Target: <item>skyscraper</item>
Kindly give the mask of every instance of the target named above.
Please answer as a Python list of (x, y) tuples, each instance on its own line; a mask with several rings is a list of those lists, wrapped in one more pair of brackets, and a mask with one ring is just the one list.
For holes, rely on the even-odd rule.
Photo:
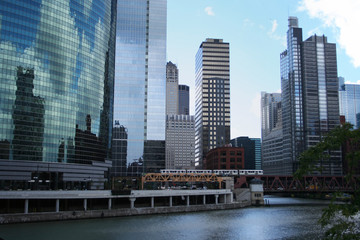
[[(165, 164), (165, 149), (160, 150), (165, 143), (165, 116), (166, 70), (166, 22), (167, 4), (166, 0), (118, 0), (116, 43), (116, 66), (115, 79), (114, 112), (114, 120), (127, 129), (127, 139), (123, 139), (127, 144), (127, 166), (132, 168), (131, 173), (140, 174), (145, 171), (155, 171), (159, 168), (164, 168)], [(155, 149), (160, 149), (158, 157), (155, 152), (149, 153)], [(128, 173), (124, 172), (119, 175), (125, 175)], [(151, 158), (147, 162), (146, 156)], [(136, 165), (136, 171), (133, 170)], [(157, 143), (158, 147), (154, 147)]]
[(343, 78), (339, 77), (339, 79), (342, 79), (342, 84), (340, 84), (339, 93), (340, 115), (341, 115), (345, 116), (345, 120), (350, 123), (354, 125), (354, 128), (359, 128), (360, 126), (360, 85), (358, 84), (345, 84)]
[(208, 151), (214, 148), (226, 145), (230, 143), (230, 72), (229, 43), (225, 43), (222, 39), (213, 39), (209, 38), (202, 42), (196, 55), (196, 61), (195, 70), (196, 74), (195, 91), (195, 148), (195, 166), (202, 169), (202, 163)]
[[(176, 65), (171, 62), (168, 62), (166, 68), (166, 141), (166, 160), (165, 167), (168, 169), (190, 169), (194, 168), (194, 156), (195, 142), (194, 129), (194, 116), (182, 115), (179, 108), (180, 96), (182, 101), (186, 99), (186, 95), (181, 89), (178, 83), (178, 70)], [(187, 89), (187, 103), (189, 99), (189, 87), (185, 86)], [(187, 104), (187, 111), (189, 112), (189, 107)]]
[(244, 166), (245, 169), (255, 169), (260, 170), (262, 169), (261, 162), (261, 139), (257, 138), (242, 137), (238, 137), (231, 140), (231, 143), (233, 147), (240, 147), (244, 148), (244, 157), (245, 161)]
[(195, 160), (195, 146), (194, 115), (167, 115), (166, 124), (166, 169), (194, 169)]
[(179, 103), (178, 114), (183, 115), (189, 115), (190, 110), (189, 105), (189, 86), (185, 85), (179, 85)]
[(261, 122), (262, 126), (261, 131), (262, 141), (261, 145), (262, 153), (262, 168), (265, 174), (275, 174), (282, 173), (283, 163), (282, 156), (283, 158), (283, 139), (282, 118), (281, 97), (281, 93), (270, 93), (262, 92), (261, 99)]
[(97, 189), (103, 188), (111, 162), (109, 161), (110, 149), (113, 100), (115, 25), (116, 1), (106, 1), (94, 0), (90, 4), (78, 3), (74, 5), (73, 1), (62, 0), (56, 1), (30, 1), (20, 0), (16, 1), (2, 0), (0, 4), (0, 121), (0, 189), (9, 187), (27, 189), (42, 188), (81, 188), (85, 181), (91, 181), (90, 188)]
[[(328, 43), (326, 36), (312, 36), (302, 42), (302, 29), (298, 27), (298, 19), (294, 17), (289, 17), (289, 29), (287, 35), (288, 48), (281, 55), (282, 108), (283, 126), (283, 150), (284, 174), (291, 174), (298, 169), (298, 157), (300, 153), (319, 142), (326, 134), (330, 130), (339, 124), (338, 86), (337, 77), (336, 44)], [(339, 150), (330, 153), (331, 158), (328, 160), (319, 159), (318, 165), (322, 168), (322, 174), (341, 174), (341, 159)]]
[(179, 89), (178, 80), (178, 70), (177, 66), (170, 61), (170, 62), (167, 63), (166, 68), (166, 113), (167, 115), (172, 114), (178, 114), (178, 110), (179, 92), (178, 87)]
[(261, 124), (262, 124), (261, 129), (262, 136), (265, 136), (269, 134), (273, 129), (278, 128), (282, 126), (281, 95), (281, 93), (270, 93), (262, 92), (261, 95), (261, 115), (262, 119)]

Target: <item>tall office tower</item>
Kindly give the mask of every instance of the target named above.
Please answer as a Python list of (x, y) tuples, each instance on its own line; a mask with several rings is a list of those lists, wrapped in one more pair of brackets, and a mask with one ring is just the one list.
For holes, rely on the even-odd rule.
[(109, 159), (112, 121), (115, 37), (116, 1), (93, 0), (90, 4), (78, 3), (74, 5), (73, 1), (63, 0), (53, 1), (1, 0), (0, 5), (0, 150), (0, 189), (8, 188), (37, 189), (81, 188), (85, 185), (93, 189), (103, 189), (111, 163)]
[(178, 80), (178, 70), (177, 66), (170, 61), (170, 62), (167, 63), (166, 68), (166, 114), (178, 114), (178, 108), (179, 92), (178, 87), (179, 89)]
[[(345, 121), (350, 123), (354, 125), (354, 128), (358, 129), (360, 126), (360, 85), (356, 84), (346, 84), (342, 83), (344, 84), (340, 84), (339, 93), (340, 115), (346, 116), (345, 117)], [(339, 83), (341, 78), (343, 83), (343, 78), (339, 77)]]
[(245, 163), (244, 165), (245, 169), (255, 169), (260, 170), (262, 169), (261, 162), (261, 139), (259, 138), (239, 137), (236, 138), (231, 140), (231, 145), (234, 147), (240, 147), (244, 148), (244, 155)]
[(261, 119), (262, 117), (261, 126), (261, 132), (262, 136), (265, 136), (269, 134), (274, 129), (278, 128), (282, 126), (281, 104), (281, 93), (270, 93), (262, 92), (261, 95)]
[(222, 39), (213, 39), (209, 38), (202, 42), (196, 55), (196, 64), (195, 68), (196, 76), (195, 88), (196, 86), (195, 107), (195, 167), (201, 169), (203, 160), (210, 149), (223, 146), (230, 143), (230, 72), (229, 43), (225, 43)]
[[(330, 130), (339, 124), (338, 82), (337, 77), (336, 44), (328, 43), (325, 36), (320, 37), (315, 35), (310, 37), (306, 40), (302, 42), (302, 29), (298, 27), (298, 20), (294, 17), (289, 17), (288, 44), (288, 49), (281, 54), (281, 72), (282, 94), (283, 139), (283, 150), (284, 174), (291, 174), (298, 169), (298, 157), (300, 153), (319, 142), (326, 134)], [(329, 160), (319, 160), (318, 166), (322, 168), (322, 174), (342, 174), (341, 158), (339, 150), (330, 153), (331, 156)]]
[(166, 169), (194, 169), (195, 159), (195, 139), (194, 116), (186, 115), (167, 115), (166, 138)]
[(185, 85), (179, 85), (179, 103), (178, 114), (183, 115), (189, 115), (190, 110), (189, 109), (189, 86)]
[(261, 145), (262, 151), (262, 168), (265, 174), (275, 174), (283, 172), (282, 169), (283, 165), (282, 156), (283, 152), (282, 145), (283, 147), (282, 118), (281, 97), (281, 93), (270, 93), (262, 92), (261, 97), (261, 124), (262, 141)]
[[(160, 168), (164, 168), (165, 164), (165, 150), (163, 149), (165, 138), (165, 112), (166, 108), (165, 104), (166, 82), (166, 18), (167, 4), (166, 0), (118, 0), (116, 32), (116, 61), (114, 107), (114, 120), (127, 129), (127, 139), (123, 139), (127, 144), (127, 163), (129, 175), (138, 175), (144, 172), (149, 172), (156, 171)], [(128, 174), (127, 172), (117, 173), (123, 176)], [(156, 151), (159, 150), (159, 153), (153, 152), (149, 155), (149, 151)], [(150, 157), (149, 162), (145, 157)]]
[[(167, 113), (166, 122), (166, 148), (165, 167), (168, 169), (190, 169), (194, 168), (194, 155), (195, 147), (194, 124), (194, 116), (184, 115), (180, 112), (180, 101), (183, 107), (182, 109), (186, 107), (183, 103), (187, 101), (187, 114), (189, 111), (189, 86), (178, 85), (178, 68), (171, 62), (167, 62), (166, 73), (167, 80), (166, 83), (166, 115)], [(186, 89), (187, 91), (187, 100), (186, 97)], [(183, 87), (184, 91), (181, 90)]]
[(298, 27), (298, 19), (295, 17), (289, 17), (289, 28), (287, 34), (287, 49), (280, 56), (280, 65), (282, 94), (283, 142), (283, 170), (278, 174), (292, 174), (298, 167), (298, 162), (297, 158), (304, 149), (304, 139), (303, 122), (302, 101), (301, 57), (302, 29)]

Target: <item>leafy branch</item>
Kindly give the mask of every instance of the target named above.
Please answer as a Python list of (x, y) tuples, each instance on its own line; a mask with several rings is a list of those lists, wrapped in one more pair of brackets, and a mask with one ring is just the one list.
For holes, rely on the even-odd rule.
[(348, 150), (344, 160), (347, 164), (347, 173), (345, 178), (348, 183), (353, 185), (354, 193), (350, 198), (350, 202), (345, 204), (339, 204), (335, 201), (336, 197), (342, 195), (342, 193), (335, 194), (330, 204), (323, 212), (319, 222), (326, 230), (325, 235), (326, 239), (360, 239), (360, 196), (356, 181), (354, 181), (354, 174), (357, 169), (360, 158), (360, 130), (358, 129), (353, 130), (353, 126), (349, 123), (346, 123), (331, 130), (325, 138), (316, 145), (303, 152), (299, 157), (299, 169), (295, 172), (294, 177), (300, 179), (304, 176), (316, 172), (321, 172), (322, 170), (318, 163), (320, 159), (325, 160), (329, 159), (331, 151), (339, 150), (342, 146), (346, 145)]

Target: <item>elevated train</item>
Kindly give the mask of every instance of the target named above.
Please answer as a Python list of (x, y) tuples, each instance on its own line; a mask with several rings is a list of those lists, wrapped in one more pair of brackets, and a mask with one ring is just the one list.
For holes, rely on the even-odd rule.
[(161, 169), (160, 172), (162, 174), (170, 174), (168, 173), (179, 174), (191, 173), (194, 174), (213, 174), (224, 176), (233, 176), (252, 175), (263, 175), (263, 170), (224, 170), (226, 169), (220, 170), (195, 170), (177, 169)]

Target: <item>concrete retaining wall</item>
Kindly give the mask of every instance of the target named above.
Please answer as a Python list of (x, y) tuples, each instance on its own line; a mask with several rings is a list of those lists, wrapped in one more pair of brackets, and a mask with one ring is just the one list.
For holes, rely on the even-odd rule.
[(71, 211), (55, 213), (54, 212), (48, 213), (40, 213), (18, 214), (4, 214), (0, 215), (0, 224), (24, 223), (29, 222), (53, 221), (66, 220), (88, 219), (93, 218), (115, 217), (128, 216), (144, 215), (153, 214), (160, 214), (177, 213), (192, 212), (205, 211), (216, 210), (235, 209), (250, 206), (250, 202), (245, 203), (241, 203), (221, 204), (216, 205), (214, 204), (205, 205), (183, 206), (167, 207), (145, 208), (120, 209), (106, 210), (99, 210), (77, 211)]

